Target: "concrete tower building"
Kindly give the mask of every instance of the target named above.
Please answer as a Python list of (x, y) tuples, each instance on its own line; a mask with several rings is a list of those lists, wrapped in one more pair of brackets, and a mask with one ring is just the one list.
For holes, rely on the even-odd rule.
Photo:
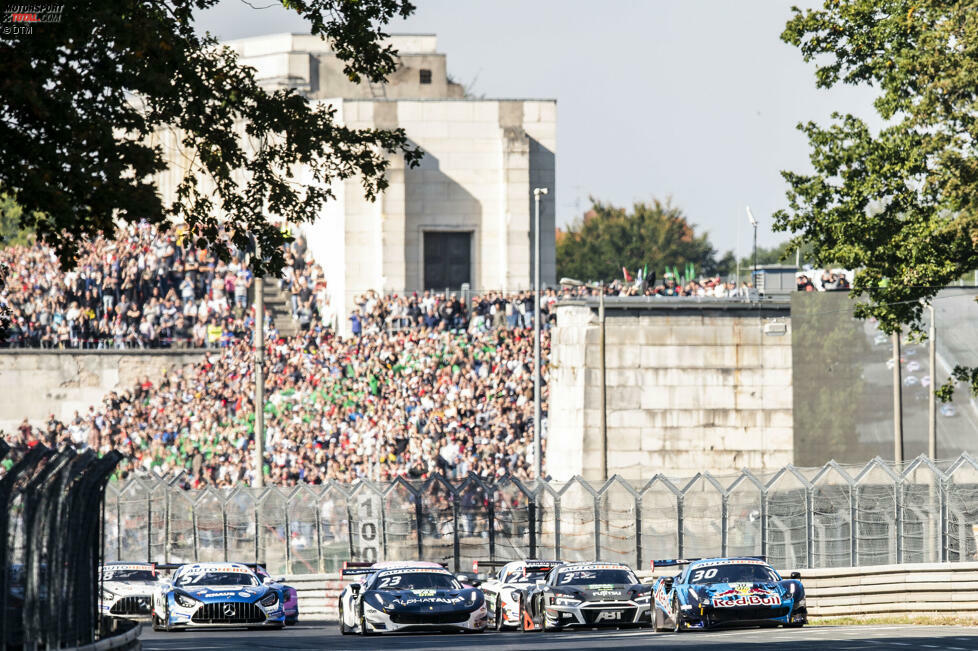
[[(400, 58), (400, 66), (386, 85), (352, 84), (342, 72), (342, 64), (320, 38), (307, 35), (277, 34), (227, 42), (239, 54), (241, 63), (255, 68), (257, 78), (268, 87), (294, 87), (313, 101), (334, 105), (339, 122), (354, 128), (404, 128), (410, 141), (426, 153), (419, 167), (409, 170), (400, 156), (391, 161), (388, 189), (373, 203), (366, 201), (357, 178), (335, 185), (336, 200), (327, 205), (316, 223), (302, 227), (309, 247), (326, 272), (331, 298), (343, 329), (354, 297), (369, 289), (397, 293), (458, 287), (467, 282), (473, 290), (512, 290), (532, 287), (533, 187), (547, 187), (550, 191), (541, 202), (541, 282), (554, 284), (556, 100), (470, 98), (447, 74), (445, 55), (437, 51), (435, 35), (394, 35), (390, 39)], [(164, 195), (172, 192), (180, 177), (179, 161), (159, 182)]]

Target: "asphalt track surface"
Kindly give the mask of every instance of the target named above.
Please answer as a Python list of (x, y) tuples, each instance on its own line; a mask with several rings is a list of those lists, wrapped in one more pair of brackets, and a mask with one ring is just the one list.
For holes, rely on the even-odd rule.
[(978, 627), (938, 626), (817, 626), (800, 629), (739, 629), (707, 632), (655, 633), (650, 630), (585, 630), (555, 633), (488, 632), (481, 634), (402, 634), (365, 637), (340, 635), (335, 624), (323, 622), (302, 622), (283, 631), (199, 630), (168, 633), (154, 632), (145, 624), (141, 635), (142, 647), (146, 651), (179, 650), (208, 651), (212, 650), (297, 649), (361, 650), (372, 649), (435, 649), (450, 651), (466, 649), (546, 650), (620, 649), (624, 648), (687, 649), (705, 648), (751, 650), (769, 649), (838, 650), (894, 650), (937, 649), (951, 651), (978, 650)]

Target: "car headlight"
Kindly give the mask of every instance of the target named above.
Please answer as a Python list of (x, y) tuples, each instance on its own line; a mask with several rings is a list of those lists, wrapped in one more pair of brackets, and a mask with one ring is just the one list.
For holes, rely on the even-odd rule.
[(102, 599), (105, 601), (110, 601), (115, 599), (116, 595), (108, 589), (103, 588), (101, 594)]
[(373, 592), (368, 595), (368, 603), (373, 606), (382, 609), (388, 608), (392, 603), (384, 594)]
[(581, 604), (582, 600), (573, 596), (564, 594), (558, 594), (553, 596), (551, 603), (558, 606), (575, 606)]
[(688, 594), (698, 601), (700, 597), (696, 589), (694, 588), (689, 588), (688, 590)]
[(270, 593), (264, 597), (260, 601), (261, 605), (265, 607), (271, 607), (275, 605), (278, 601), (278, 595), (275, 593)]
[(180, 606), (186, 608), (193, 608), (197, 606), (199, 602), (191, 597), (183, 594), (177, 593), (174, 598), (176, 603)]

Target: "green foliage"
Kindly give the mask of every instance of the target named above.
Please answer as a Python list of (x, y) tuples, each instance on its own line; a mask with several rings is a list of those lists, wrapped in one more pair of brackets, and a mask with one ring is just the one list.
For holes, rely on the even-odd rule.
[(651, 204), (635, 203), (631, 212), (591, 199), (592, 207), (583, 218), (576, 220), (565, 233), (559, 234), (556, 245), (557, 271), (558, 277), (571, 277), (586, 281), (609, 281), (622, 277), (623, 265), (632, 273), (648, 265), (649, 273), (656, 272), (661, 280), (665, 266), (683, 268), (691, 262), (699, 274), (729, 273), (734, 264), (734, 256), (729, 251), (717, 261), (717, 252), (709, 241), (706, 233), (698, 235), (681, 210), (655, 199)]
[[(814, 174), (782, 173), (789, 184), (788, 209), (775, 214), (775, 228), (795, 233), (794, 241), (812, 245), (812, 261), (817, 267), (830, 260), (857, 271), (852, 290), (856, 317), (877, 317), (881, 329), (889, 334), (906, 324), (914, 337), (922, 336), (922, 308), (940, 289), (978, 266), (978, 56), (978, 2), (971, 0), (950, 3), (937, 0), (826, 0), (822, 9), (798, 10), (786, 26), (781, 38), (800, 49), (806, 61), (816, 62), (816, 84), (823, 89), (840, 84), (869, 85), (878, 90), (874, 106), (886, 124), (877, 134), (856, 116), (835, 114), (828, 128), (809, 122), (798, 126), (808, 137)], [(972, 390), (978, 395), (978, 375), (966, 369), (956, 370), (970, 379)]]
[(0, 193), (0, 248), (16, 245), (25, 246), (31, 244), (34, 238), (32, 231), (20, 227), (22, 209), (13, 199), (6, 195)]
[[(99, 234), (114, 235), (114, 220), (186, 221), (200, 245), (228, 260), (230, 244), (246, 249), (254, 236), (267, 257), (254, 263), (256, 273), (278, 273), (283, 265), (281, 231), (266, 220), (273, 215), (297, 224), (314, 220), (333, 197), (331, 182), (358, 177), (371, 200), (388, 185), (385, 175), (391, 156), (401, 155), (414, 166), (422, 154), (407, 142), (404, 130), (351, 129), (338, 124), (333, 107), (311, 104), (292, 89), (265, 92), (255, 80), (254, 69), (240, 65), (231, 49), (219, 47), (214, 37), (197, 35), (193, 13), (215, 6), (219, 0), (161, 0), (109, 2), (104, 0), (71, 5), (60, 23), (37, 23), (31, 35), (0, 34), (0, 186), (24, 208), (19, 223), (55, 248), (63, 266), (70, 267), (77, 255), (78, 243)], [(382, 82), (397, 66), (394, 51), (383, 42), (383, 27), (396, 17), (409, 15), (415, 7), (407, 0), (289, 0), (282, 4), (311, 23), (311, 32), (328, 40), (352, 81)], [(172, 204), (164, 205), (152, 176), (164, 170), (168, 157), (161, 143), (171, 132), (187, 160)]]

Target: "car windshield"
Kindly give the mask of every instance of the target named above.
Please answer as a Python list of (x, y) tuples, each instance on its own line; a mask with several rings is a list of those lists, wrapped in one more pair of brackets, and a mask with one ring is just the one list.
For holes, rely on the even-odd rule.
[(689, 580), (690, 584), (725, 583), (770, 582), (779, 580), (778, 575), (768, 566), (760, 564), (728, 564), (715, 566), (695, 567), (690, 569)]
[(195, 585), (244, 586), (254, 586), (258, 585), (258, 581), (256, 577), (250, 573), (243, 572), (213, 571), (206, 571), (204, 572), (195, 572), (182, 574), (176, 581), (176, 585), (180, 586)]
[(102, 575), (103, 581), (156, 581), (157, 577), (154, 571), (149, 569), (126, 569), (104, 568)]
[(556, 578), (556, 585), (581, 585), (604, 584), (635, 584), (639, 581), (629, 569), (602, 569), (580, 570), (570, 569), (559, 572)]
[(382, 574), (377, 577), (370, 589), (377, 590), (404, 590), (435, 589), (450, 590), (462, 588), (461, 584), (449, 573), (437, 572), (407, 572), (386, 575)]

